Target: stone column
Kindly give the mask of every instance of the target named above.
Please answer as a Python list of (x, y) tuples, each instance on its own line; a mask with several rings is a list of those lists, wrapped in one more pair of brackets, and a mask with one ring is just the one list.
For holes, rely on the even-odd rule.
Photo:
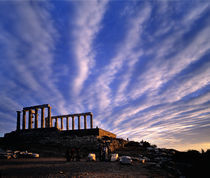
[(55, 126), (58, 130), (58, 118), (56, 116), (55, 120), (56, 118), (55, 125)]
[(38, 128), (38, 108), (35, 108), (35, 128)]
[(22, 121), (22, 129), (25, 130), (26, 128), (26, 111), (25, 110), (21, 111), (23, 112), (22, 118), (23, 116)]
[(20, 123), (21, 111), (17, 111), (17, 130), (20, 130)]
[(48, 107), (48, 127), (51, 128), (52, 126), (51, 112), (51, 107)]
[(74, 116), (72, 116), (72, 129), (73, 131), (75, 127), (74, 120)]
[(90, 117), (90, 126), (92, 130), (93, 127), (93, 116), (91, 112)]
[(32, 129), (32, 110), (30, 108), (29, 112), (29, 116), (27, 117), (29, 117), (28, 124), (28, 129)]
[(61, 130), (63, 130), (63, 117), (61, 117)]
[(80, 130), (80, 114), (78, 117), (78, 130)]
[(48, 128), (49, 127), (48, 123), (49, 124), (48, 120), (49, 120), (47, 116), (45, 119), (45, 127)]
[(86, 113), (84, 116), (84, 129), (87, 129), (87, 124)]
[(69, 117), (66, 117), (66, 130), (69, 130)]
[(41, 108), (41, 128), (44, 128), (45, 126), (45, 121), (44, 114), (45, 108)]

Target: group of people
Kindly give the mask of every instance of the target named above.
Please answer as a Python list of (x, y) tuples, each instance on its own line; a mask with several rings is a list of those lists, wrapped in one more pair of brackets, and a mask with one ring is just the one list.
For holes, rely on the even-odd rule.
[(65, 155), (67, 162), (74, 161), (80, 161), (80, 148), (70, 148), (72, 149), (67, 149)]
[(99, 160), (102, 161), (108, 161), (109, 159), (110, 152), (111, 152), (108, 145), (104, 144), (105, 145), (99, 145)]
[[(72, 149), (67, 149), (65, 155), (67, 162), (74, 161), (80, 161), (81, 158), (80, 153), (80, 148), (70, 148)], [(108, 161), (110, 157), (110, 153), (111, 153), (109, 146), (106, 144), (100, 144), (98, 148), (99, 158), (100, 161)]]

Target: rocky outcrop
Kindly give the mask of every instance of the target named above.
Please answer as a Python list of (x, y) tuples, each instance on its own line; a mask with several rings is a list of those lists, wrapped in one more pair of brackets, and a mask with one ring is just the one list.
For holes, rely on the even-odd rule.
[[(76, 148), (81, 150), (79, 151), (84, 155), (88, 153), (93, 152), (97, 153), (101, 147), (106, 145), (109, 149), (112, 152), (124, 146), (125, 140), (112, 137), (104, 136), (102, 135), (107, 135), (107, 131), (100, 129), (90, 130), (88, 135), (83, 134), (82, 131), (78, 134), (70, 134), (73, 132), (65, 131), (61, 131), (55, 128), (46, 128), (42, 129), (38, 128), (40, 129), (35, 129), (15, 131), (5, 135), (3, 139), (3, 144), (6, 148), (23, 150), (27, 150), (39, 152), (41, 154), (49, 156), (49, 154), (56, 155), (63, 155), (66, 149)], [(85, 131), (88, 132), (88, 129)], [(113, 133), (108, 132), (111, 134)]]

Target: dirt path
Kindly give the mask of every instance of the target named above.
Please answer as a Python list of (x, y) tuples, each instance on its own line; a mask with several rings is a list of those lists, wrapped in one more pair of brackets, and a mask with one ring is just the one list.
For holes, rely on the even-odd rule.
[(64, 158), (39, 158), (37, 159), (22, 159), (4, 160), (0, 160), (0, 177), (92, 177), (108, 177), (112, 178), (131, 177), (138, 177), (142, 178), (153, 177), (168, 177), (166, 172), (162, 170), (159, 170), (155, 168), (148, 168), (146, 164), (142, 164), (137, 162), (132, 165), (122, 165), (118, 162), (86, 162), (84, 159), (80, 162), (66, 162)]

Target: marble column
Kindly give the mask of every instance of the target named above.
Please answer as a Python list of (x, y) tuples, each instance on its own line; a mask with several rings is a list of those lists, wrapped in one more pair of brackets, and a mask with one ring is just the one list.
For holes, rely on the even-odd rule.
[(30, 108), (29, 113), (28, 118), (29, 116), (28, 125), (28, 129), (32, 129), (32, 110)]
[(38, 108), (35, 108), (35, 128), (38, 128)]
[(21, 111), (23, 112), (22, 118), (23, 116), (22, 121), (22, 129), (25, 130), (26, 128), (26, 111), (25, 110)]
[(20, 123), (21, 111), (17, 111), (17, 130), (20, 130)]
[(90, 114), (90, 124), (91, 130), (93, 127), (93, 116), (94, 115)]
[(69, 117), (66, 117), (66, 130), (69, 130)]
[(80, 130), (80, 114), (78, 117), (78, 130)]
[(74, 120), (74, 116), (72, 116), (72, 130), (74, 130), (75, 126)]
[(45, 128), (48, 128), (49, 127), (49, 123), (48, 120), (49, 120), (47, 116), (45, 119)]
[(84, 116), (84, 129), (87, 129), (87, 122), (86, 113)]
[(44, 117), (45, 113), (44, 115), (45, 108), (41, 108), (41, 128), (44, 128), (45, 126), (45, 119)]
[(63, 130), (63, 117), (59, 118), (61, 119), (61, 130)]
[(56, 116), (55, 121), (56, 119), (55, 124), (55, 126), (58, 130), (58, 118)]
[(52, 126), (51, 112), (51, 107), (48, 107), (48, 127), (51, 128)]

